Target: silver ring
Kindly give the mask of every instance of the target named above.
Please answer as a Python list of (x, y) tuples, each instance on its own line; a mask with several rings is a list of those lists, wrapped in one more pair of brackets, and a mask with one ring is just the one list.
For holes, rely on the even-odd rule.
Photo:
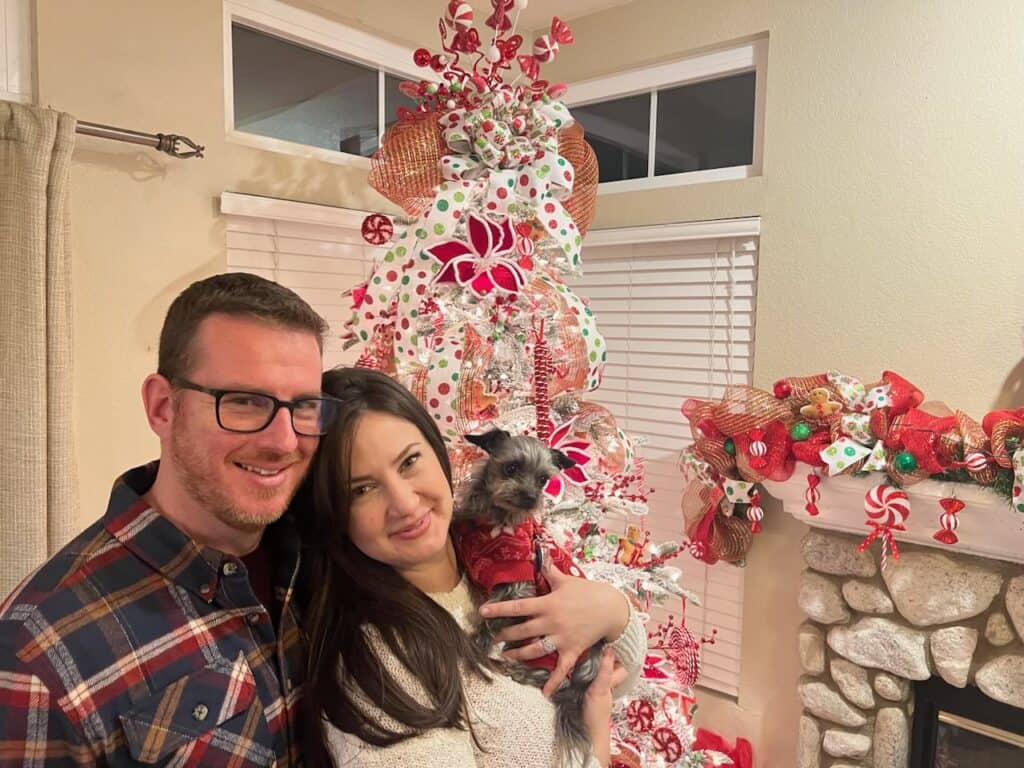
[(542, 649), (545, 651), (545, 654), (551, 654), (556, 652), (557, 648), (553, 640), (548, 636), (543, 636), (540, 641)]

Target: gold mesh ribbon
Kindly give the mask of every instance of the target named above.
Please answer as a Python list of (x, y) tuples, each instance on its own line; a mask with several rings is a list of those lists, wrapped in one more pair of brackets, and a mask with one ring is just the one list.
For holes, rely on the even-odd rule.
[[(957, 421), (957, 436), (961, 445), (964, 460), (973, 453), (989, 454), (990, 450), (990, 441), (981, 425), (971, 417), (958, 409), (955, 413)], [(976, 482), (983, 485), (990, 485), (995, 482), (998, 476), (998, 468), (988, 463), (984, 470), (978, 471), (966, 470)]]
[(991, 436), (991, 442), (992, 454), (997, 463), (1002, 467), (1009, 468), (1013, 466), (1013, 461), (1006, 442), (1010, 438), (1015, 437), (1024, 441), (1024, 423), (1008, 418), (997, 421), (993, 426)]
[(767, 391), (745, 386), (732, 386), (727, 388), (721, 401), (713, 406), (711, 417), (719, 430), (725, 434), (731, 436), (757, 428), (778, 420), (788, 425), (793, 421), (792, 412), (785, 402), (778, 399)]
[(584, 137), (584, 131), (580, 123), (576, 122), (559, 132), (559, 152), (573, 167), (575, 176), (572, 193), (564, 205), (576, 224), (582, 235), (586, 235), (596, 213), (596, 201), (599, 173), (597, 158), (593, 150)]
[(413, 216), (420, 216), (428, 210), (434, 198), (434, 190), (442, 181), (440, 158), (448, 152), (442, 137), (438, 114), (417, 115), (413, 120), (400, 120), (388, 128), (381, 146), (371, 157), (369, 183), (385, 197)]
[(711, 550), (720, 560), (729, 563), (735, 563), (745, 560), (752, 544), (753, 535), (748, 524), (737, 516), (727, 516), (717, 513), (712, 528)]

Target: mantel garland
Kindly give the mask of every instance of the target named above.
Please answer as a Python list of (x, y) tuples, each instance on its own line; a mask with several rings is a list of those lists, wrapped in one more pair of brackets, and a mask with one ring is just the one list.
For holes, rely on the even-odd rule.
[[(765, 480), (786, 481), (798, 472), (806, 478), (807, 515), (817, 516), (821, 480), (839, 475), (876, 476), (879, 482), (865, 497), (866, 524), (873, 528), (863, 546), (877, 537), (898, 558), (890, 530), (900, 530), (910, 511), (901, 490), (927, 478), (958, 484), (980, 485), (1006, 499), (1016, 511), (1024, 513), (1024, 409), (990, 411), (979, 423), (964, 412), (924, 402), (924, 392), (895, 372), (884, 371), (879, 382), (869, 385), (834, 369), (820, 375), (780, 378), (770, 392), (748, 386), (731, 386), (718, 401), (685, 400), (681, 409), (690, 426), (694, 442), (681, 454), (680, 465), (689, 480), (681, 501), (690, 554), (705, 562), (743, 563), (764, 516), (757, 484)], [(936, 540), (947, 545), (956, 544), (957, 515), (965, 506), (954, 497), (943, 501)], [(880, 499), (896, 499), (900, 505), (900, 515), (885, 514), (879, 524)]]

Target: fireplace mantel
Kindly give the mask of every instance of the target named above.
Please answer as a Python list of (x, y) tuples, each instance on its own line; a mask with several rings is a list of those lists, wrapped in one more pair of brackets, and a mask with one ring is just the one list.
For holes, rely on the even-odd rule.
[[(923, 480), (905, 489), (911, 504), (911, 511), (906, 523), (907, 531), (894, 533), (897, 540), (938, 548), (948, 551), (1024, 564), (1024, 513), (1015, 512), (1008, 502), (991, 491), (977, 486), (930, 480)], [(864, 495), (878, 483), (878, 475), (863, 477), (841, 476), (823, 479), (818, 488), (821, 497), (816, 504), (821, 514), (812, 517), (805, 511), (807, 486), (804, 473), (797, 473), (787, 482), (766, 481), (761, 483), (769, 495), (781, 501), (786, 512), (811, 526), (863, 536), (871, 530), (865, 525)], [(939, 517), (942, 512), (939, 499), (954, 495), (966, 505), (959, 514), (958, 543), (950, 546), (934, 540), (933, 534), (940, 529)]]

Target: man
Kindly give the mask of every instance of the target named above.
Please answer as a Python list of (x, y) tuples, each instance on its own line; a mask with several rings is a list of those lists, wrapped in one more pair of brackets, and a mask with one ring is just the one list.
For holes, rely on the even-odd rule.
[(31, 575), (0, 607), (0, 765), (190, 765), (281, 766), (297, 764), (296, 703), (303, 662), (292, 598), (299, 550), (289, 516), (282, 517), (334, 412), (334, 401), (320, 397), (324, 321), (292, 291), (252, 275), (230, 273), (193, 283), (171, 304), (161, 333), (158, 372), (144, 379), (142, 397), (149, 424), (160, 440), (160, 461), (128, 471), (115, 483), (106, 514)]

